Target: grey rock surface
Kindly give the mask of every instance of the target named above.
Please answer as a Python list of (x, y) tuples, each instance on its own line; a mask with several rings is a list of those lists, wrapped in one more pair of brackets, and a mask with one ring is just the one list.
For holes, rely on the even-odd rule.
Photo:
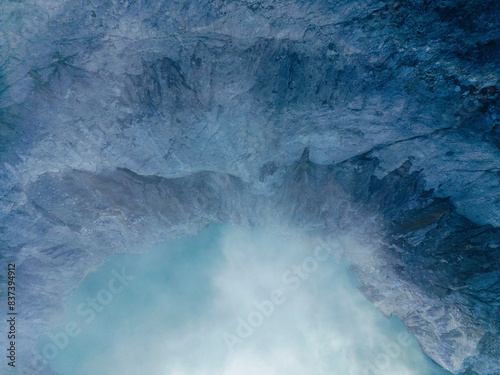
[(61, 1), (1, 2), (0, 50), (1, 222), (2, 259), (18, 262), (23, 312), (18, 371), (22, 374), (50, 374), (47, 367), (34, 366), (37, 336), (55, 326), (63, 310), (62, 299), (110, 253), (143, 251), (166, 239), (191, 234), (215, 221), (254, 226), (276, 223), (332, 243), (343, 238), (358, 243), (341, 254), (349, 260), (366, 296), (385, 314), (401, 317), (429, 357), (453, 373), (500, 374), (500, 227), (499, 10), (498, 1), (478, 1), (299, 1)]

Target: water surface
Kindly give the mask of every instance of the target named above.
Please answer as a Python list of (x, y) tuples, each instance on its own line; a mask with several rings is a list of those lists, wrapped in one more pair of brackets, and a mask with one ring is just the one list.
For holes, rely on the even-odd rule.
[(326, 252), (312, 252), (311, 246), (292, 234), (281, 236), (270, 230), (243, 230), (229, 226), (211, 226), (195, 237), (169, 241), (144, 255), (122, 254), (113, 256), (94, 272), (90, 273), (66, 302), (67, 314), (60, 328), (40, 338), (39, 347), (53, 369), (62, 375), (124, 375), (128, 374), (171, 375), (269, 375), (274, 374), (303, 375), (428, 375), (449, 374), (424, 356), (414, 337), (408, 334), (402, 322), (395, 318), (387, 319), (360, 293), (346, 263), (336, 260)]

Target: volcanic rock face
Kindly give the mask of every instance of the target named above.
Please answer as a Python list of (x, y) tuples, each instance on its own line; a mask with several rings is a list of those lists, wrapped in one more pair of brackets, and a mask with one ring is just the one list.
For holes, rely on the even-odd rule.
[(215, 221), (254, 226), (274, 222), (333, 244), (345, 238), (358, 245), (345, 248), (344, 256), (349, 259), (366, 295), (383, 313), (400, 317), (431, 358), (453, 373), (500, 374), (500, 188), (500, 126), (497, 119), (499, 90), (498, 68), (499, 4), (493, 1), (316, 1), (312, 2), (254, 1), (45, 1), (5, 2), (2, 9), (1, 124), (1, 203), (2, 257), (18, 263), (19, 304), (23, 306), (19, 360), (20, 374), (50, 374), (49, 369), (34, 362), (37, 336), (55, 326), (62, 311), (61, 299), (80, 282), (86, 271), (99, 265), (109, 253), (144, 250), (166, 239), (191, 234)]

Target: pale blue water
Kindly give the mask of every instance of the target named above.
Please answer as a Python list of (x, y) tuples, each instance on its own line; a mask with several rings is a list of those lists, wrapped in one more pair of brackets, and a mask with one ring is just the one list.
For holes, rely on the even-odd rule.
[(62, 375), (122, 375), (126, 374), (189, 375), (205, 374), (242, 375), (300, 374), (311, 375), (361, 375), (370, 374), (399, 375), (429, 375), (448, 374), (424, 356), (414, 338), (407, 333), (403, 324), (397, 319), (386, 320), (359, 292), (346, 264), (329, 257), (316, 261), (316, 267), (310, 260), (300, 274), (293, 274), (294, 266), (304, 264), (304, 260), (311, 255), (305, 244), (291, 234), (283, 238), (268, 230), (243, 231), (229, 226), (212, 226), (195, 237), (170, 241), (144, 255), (121, 254), (112, 257), (96, 271), (88, 275), (76, 291), (68, 298), (66, 319), (57, 330), (40, 338), (39, 347), (53, 369)]

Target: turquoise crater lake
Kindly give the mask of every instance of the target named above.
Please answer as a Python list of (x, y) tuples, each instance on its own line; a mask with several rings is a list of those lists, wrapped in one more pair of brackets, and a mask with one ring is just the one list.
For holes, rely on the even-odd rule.
[(87, 276), (66, 302), (67, 311), (60, 328), (39, 337), (39, 349), (53, 370), (62, 375), (122, 375), (126, 374), (171, 375), (279, 375), (337, 375), (430, 375), (447, 374), (423, 354), (415, 339), (397, 318), (386, 319), (359, 291), (357, 283), (348, 270), (348, 263), (337, 260), (324, 249), (311, 250), (311, 246), (293, 234), (280, 235), (271, 230), (237, 228), (227, 225), (214, 225), (204, 230), (195, 237), (171, 240), (142, 255), (122, 254), (112, 256), (99, 268)]

